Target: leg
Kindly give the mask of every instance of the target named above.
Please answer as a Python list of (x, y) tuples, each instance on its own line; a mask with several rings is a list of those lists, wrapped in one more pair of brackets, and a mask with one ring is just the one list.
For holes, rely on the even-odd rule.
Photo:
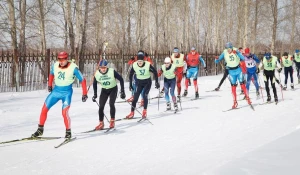
[(39, 125), (44, 125), (47, 118), (47, 114), (51, 107), (57, 103), (57, 102), (61, 99), (56, 97), (59, 96), (59, 93), (54, 90), (47, 96), (47, 97), (41, 111), (39, 123)]
[(285, 86), (286, 88), (288, 77), (288, 68), (285, 67), (284, 69), (285, 79), (284, 84), (285, 82)]
[(104, 112), (104, 108), (107, 101), (108, 99), (109, 93), (108, 91), (110, 90), (102, 89), (100, 94), (99, 101), (99, 113), (98, 111), (99, 115), (99, 121), (102, 122), (103, 122), (104, 116), (105, 115)]
[(137, 85), (137, 88), (134, 94), (134, 98), (132, 102), (131, 112), (132, 111), (133, 112), (135, 110), (137, 101), (138, 101), (139, 96), (141, 93), (143, 89), (143, 87), (139, 85)]
[(248, 73), (247, 72), (246, 86), (247, 92), (249, 92), (250, 81), (252, 80), (252, 74)]
[(118, 91), (118, 87), (116, 85), (113, 89), (112, 87), (110, 94), (109, 95), (110, 100), (109, 98), (110, 111), (110, 115), (112, 119), (115, 119), (116, 108), (115, 107), (115, 103), (117, 96)]
[(289, 71), (291, 82), (292, 86), (293, 84), (293, 69), (294, 68), (290, 67), (290, 71)]
[(71, 121), (69, 116), (68, 113), (71, 103), (72, 96), (73, 92), (73, 89), (71, 89), (67, 94), (67, 95), (62, 98), (62, 105), (63, 103), (62, 110), (62, 115), (64, 119), (64, 122), (66, 129), (70, 129), (71, 127)]
[(234, 103), (236, 103), (237, 99), (236, 92), (237, 80), (237, 76), (229, 73), (229, 79), (231, 83), (232, 94), (233, 96)]
[(226, 78), (227, 78), (228, 74), (228, 70), (226, 68), (223, 75), (223, 76), (220, 82), (218, 87), (220, 88)]
[(178, 73), (176, 77), (177, 89), (177, 94), (180, 95), (181, 93), (181, 83), (183, 75), (183, 73), (179, 73), (179, 75)]
[(169, 82), (167, 81), (164, 82), (164, 87), (165, 99), (168, 104), (170, 102), (169, 93)]
[(151, 88), (152, 82), (152, 81), (153, 80), (149, 79), (148, 83), (145, 85), (143, 89), (144, 89), (144, 95), (143, 93), (144, 103), (144, 109), (147, 109), (148, 103), (148, 95)]
[(170, 92), (172, 99), (173, 103), (176, 103), (175, 90), (176, 81), (174, 78), (172, 81), (171, 79), (170, 86)]
[(275, 83), (274, 73), (270, 75), (270, 79), (272, 88), (273, 90), (274, 98), (277, 99), (277, 92), (276, 88)]
[(268, 97), (270, 96), (269, 81), (269, 76), (265, 75), (267, 74), (265, 72), (263, 75), (265, 85), (265, 89)]

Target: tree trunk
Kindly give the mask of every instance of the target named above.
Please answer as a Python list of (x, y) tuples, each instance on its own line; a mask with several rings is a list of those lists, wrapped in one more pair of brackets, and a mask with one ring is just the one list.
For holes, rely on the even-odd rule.
[(67, 0), (65, 1), (66, 5), (66, 8), (65, 6), (66, 10), (65, 9), (66, 13), (66, 17), (68, 26), (68, 32), (70, 43), (71, 52), (70, 55), (75, 55), (75, 39), (73, 26), (72, 17), (71, 0)]
[(243, 42), (243, 48), (245, 48), (247, 44), (248, 34), (248, 18), (249, 14), (248, 11), (249, 5), (248, 0), (244, 0), (244, 13), (243, 11), (244, 15), (244, 27)]
[(39, 24), (40, 28), (39, 29), (41, 37), (41, 52), (44, 56), (46, 53), (46, 43), (45, 26), (45, 22), (44, 5), (44, 0), (38, 0), (39, 8), (39, 14), (40, 16), (39, 20)]
[(132, 11), (131, 4), (131, 0), (128, 0), (128, 5), (127, 3), (128, 9), (128, 19), (127, 24), (128, 22), (127, 26), (127, 30), (128, 42), (127, 41), (128, 45), (128, 50), (126, 51), (130, 53), (132, 50), (132, 46), (130, 45), (132, 45), (131, 41), (132, 43), (131, 30), (131, 9)]
[(75, 8), (76, 14), (76, 20), (75, 37), (75, 43), (77, 44), (75, 44), (77, 48), (80, 48), (81, 46), (81, 42), (83, 31), (83, 27), (82, 10), (82, 0), (76, 0), (76, 4)]
[(292, 51), (294, 50), (295, 40), (295, 36), (296, 24), (297, 6), (297, 0), (293, 0), (292, 3), (293, 10), (292, 15), (292, 27), (291, 38), (291, 42), (289, 50)]
[(278, 20), (278, 1), (276, 0), (271, 0), (271, 6), (273, 17), (272, 33), (272, 37), (271, 48), (271, 53), (274, 53), (275, 49), (276, 39), (277, 30)]
[(7, 1), (9, 8), (9, 16), (10, 28), (11, 42), (12, 50), (14, 50), (14, 55), (13, 53), (14, 58), (13, 67), (14, 73), (12, 77), (13, 77), (13, 86), (16, 85), (16, 91), (19, 92), (20, 90), (20, 83), (19, 65), (17, 51), (17, 43), (16, 26), (15, 13), (14, 0), (7, 0)]
[(79, 54), (80, 52), (79, 68), (83, 73), (84, 71), (84, 64), (83, 53), (85, 52), (86, 48), (86, 28), (88, 20), (89, 4), (89, 0), (86, 0), (85, 4), (85, 8), (84, 21), (82, 31), (82, 40), (81, 38), (82, 43), (81, 44), (81, 48)]
[(19, 52), (18, 52), (21, 59), (21, 66), (20, 75), (21, 81), (20, 83), (22, 87), (25, 83), (25, 64), (26, 46), (25, 32), (26, 18), (26, 0), (22, 0), (24, 1), (19, 1), (20, 17), (20, 29), (19, 40), (20, 38), (19, 47)]
[(254, 54), (256, 50), (257, 36), (257, 32), (258, 18), (258, 14), (259, 0), (256, 0), (255, 3), (255, 14), (254, 25), (252, 35), (252, 39), (253, 43), (252, 44), (253, 48), (253, 52)]

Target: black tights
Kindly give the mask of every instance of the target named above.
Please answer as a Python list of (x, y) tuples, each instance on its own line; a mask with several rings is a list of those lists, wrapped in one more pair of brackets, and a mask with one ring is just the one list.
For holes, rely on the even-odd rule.
[(117, 99), (118, 87), (116, 86), (110, 89), (106, 89), (102, 88), (99, 99), (99, 120), (102, 121), (103, 121), (104, 117), (104, 108), (106, 103), (108, 99), (109, 96), (110, 100), (109, 98), (110, 111), (110, 115), (113, 120), (115, 117), (115, 111), (116, 113), (115, 105), (116, 97)]

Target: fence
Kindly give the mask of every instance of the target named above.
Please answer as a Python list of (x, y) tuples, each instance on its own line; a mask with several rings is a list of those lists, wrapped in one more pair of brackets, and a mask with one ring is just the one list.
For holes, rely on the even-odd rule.
[[(10, 52), (4, 52), (0, 53), (0, 92), (4, 92), (21, 91), (30, 91), (43, 89), (47, 89), (47, 83), (48, 77), (50, 70), (50, 66), (55, 62), (57, 57), (57, 53), (51, 53), (49, 48), (46, 55), (42, 55), (37, 53), (29, 53), (25, 55), (19, 55), (16, 50), (12, 53)], [(135, 54), (123, 53), (121, 49), (119, 52), (102, 54), (102, 57), (104, 57), (110, 62), (109, 67), (114, 68), (117, 72), (121, 74), (125, 80), (128, 80), (128, 71), (129, 67), (127, 63)], [(101, 51), (97, 52), (92, 52), (86, 53), (77, 61), (82, 72), (88, 83), (91, 83), (97, 64), (99, 61)], [(220, 64), (216, 65), (214, 62), (216, 56), (221, 53), (203, 53), (202, 56), (205, 61), (207, 66), (208, 73), (207, 75), (216, 75), (223, 72)], [(153, 61), (155, 69), (160, 69), (164, 61), (164, 58), (170, 55), (170, 52), (166, 52), (160, 53), (154, 52), (148, 54)], [(206, 76), (205, 71), (201, 68), (197, 76)], [(259, 58), (262, 58), (264, 53), (258, 53)], [(77, 81), (72, 85), (78, 87), (79, 85)], [(19, 80), (19, 87), (16, 81), (17, 76)], [(278, 58), (281, 54), (277, 53), (275, 54)], [(75, 55), (71, 55), (70, 58), (75, 58)], [(18, 69), (19, 75), (16, 74)], [(17, 62), (17, 66), (15, 66)]]

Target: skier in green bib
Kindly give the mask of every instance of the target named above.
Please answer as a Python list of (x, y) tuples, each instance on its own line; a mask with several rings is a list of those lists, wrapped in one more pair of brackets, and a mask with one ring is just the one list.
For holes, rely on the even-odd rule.
[(104, 108), (106, 103), (108, 99), (108, 97), (110, 98), (109, 102), (110, 108), (110, 115), (111, 117), (110, 124), (109, 128), (114, 128), (115, 124), (115, 112), (116, 114), (115, 102), (117, 97), (118, 89), (116, 79), (119, 80), (121, 88), (120, 95), (121, 99), (125, 99), (126, 97), (124, 90), (124, 81), (121, 75), (114, 70), (115, 69), (109, 68), (107, 66), (108, 62), (104, 59), (100, 61), (99, 65), (99, 69), (95, 72), (93, 84), (94, 96), (92, 97), (92, 101), (96, 103), (97, 93), (97, 83), (99, 82), (102, 88), (101, 91), (99, 99), (99, 119), (100, 123), (96, 126), (95, 130), (102, 130), (104, 127), (104, 121), (103, 123), (104, 115)]
[(175, 111), (178, 111), (178, 106), (176, 100), (175, 92), (176, 80), (176, 66), (171, 63), (171, 61), (170, 57), (166, 57), (164, 61), (164, 65), (161, 66), (161, 68), (158, 73), (158, 76), (164, 75), (164, 87), (165, 99), (167, 103), (167, 109), (165, 110), (171, 110), (171, 106), (169, 94), (169, 88), (170, 90), (171, 98), (174, 104), (174, 107)]
[(288, 77), (290, 74), (291, 84), (291, 88), (294, 89), (293, 78), (293, 59), (291, 55), (290, 55), (286, 52), (285, 51), (281, 59), (281, 62), (284, 68), (285, 79), (284, 84), (285, 82), (283, 89), (284, 90), (288, 89), (287, 88), (287, 83)]
[(273, 90), (275, 102), (277, 103), (278, 101), (277, 93), (275, 85), (275, 70), (276, 66), (278, 68), (278, 72), (280, 73), (282, 69), (278, 61), (278, 58), (275, 56), (271, 55), (269, 52), (264, 55), (262, 62), (261, 62), (259, 67), (261, 70), (264, 69), (263, 74), (265, 84), (265, 88), (267, 93), (267, 102), (271, 102), (271, 99), (269, 86), (269, 82), (270, 80), (271, 84)]
[(299, 76), (300, 70), (300, 52), (297, 48), (295, 51), (294, 57), (294, 61), (296, 65), (297, 75), (298, 81), (298, 85), (300, 82), (300, 74)]
[(160, 87), (158, 80), (157, 70), (147, 61), (144, 61), (144, 53), (142, 52), (138, 52), (137, 61), (133, 63), (133, 65), (130, 71), (129, 80), (129, 87), (131, 92), (133, 89), (133, 84), (132, 86), (133, 77), (132, 79), (134, 72), (136, 75), (136, 86), (137, 86), (134, 92), (134, 100), (132, 101), (132, 105), (130, 114), (125, 117), (129, 119), (130, 119), (134, 117), (134, 111), (136, 107), (136, 104), (138, 100), (139, 96), (144, 89), (143, 97), (144, 101), (143, 105), (144, 109), (142, 113), (142, 118), (146, 118), (147, 114), (148, 99), (148, 95), (151, 88), (152, 82), (150, 74), (151, 71), (154, 75), (155, 81), (155, 88), (159, 89)]

